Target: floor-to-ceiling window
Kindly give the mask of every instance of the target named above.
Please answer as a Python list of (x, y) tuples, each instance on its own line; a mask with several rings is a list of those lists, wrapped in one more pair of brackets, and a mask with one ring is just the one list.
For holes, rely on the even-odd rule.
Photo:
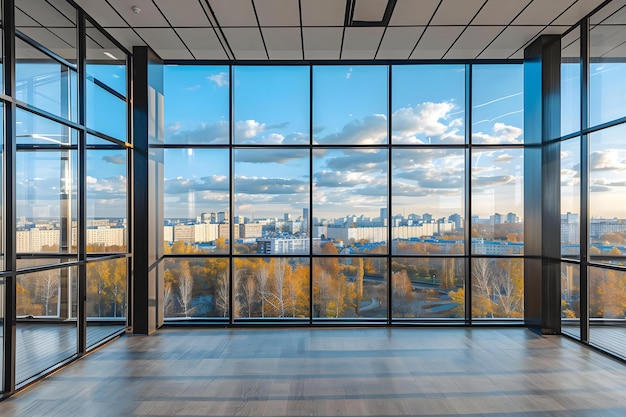
[(2, 389), (10, 391), (66, 361), (84, 353), (97, 343), (124, 329), (126, 325), (128, 262), (128, 145), (126, 53), (83, 14), (65, 0), (38, 2), (14, 0), (14, 10), (3, 9), (4, 16), (8, 15), (3, 36), (11, 45), (2, 63), (3, 75), (12, 74), (2, 96), (3, 120), (8, 124), (3, 143), (2, 171), (5, 177), (2, 200), (12, 202), (3, 206), (3, 239), (14, 243), (2, 249), (3, 277), (3, 312), (4, 294), (16, 297), (8, 304), (16, 306), (6, 317), (15, 316), (15, 327), (3, 326), (4, 366), (14, 358), (14, 375)]
[(562, 256), (561, 291), (563, 332), (583, 341), (626, 358), (626, 271), (624, 267), (626, 248), (626, 197), (624, 175), (626, 168), (626, 150), (624, 144), (626, 109), (626, 28), (622, 22), (626, 12), (626, 1), (613, 1), (567, 34), (562, 38), (561, 139), (561, 228)]
[(164, 148), (164, 316), (171, 320), (199, 320), (237, 323), (279, 320), (284, 323), (373, 323), (507, 321), (523, 318), (523, 92), (522, 67), (519, 63), (485, 64), (327, 65), (194, 65), (181, 63), (164, 67), (165, 143), (153, 146)]

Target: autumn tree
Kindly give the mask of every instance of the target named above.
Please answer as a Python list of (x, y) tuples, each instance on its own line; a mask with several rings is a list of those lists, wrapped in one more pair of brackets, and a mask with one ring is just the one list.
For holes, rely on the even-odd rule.
[(394, 316), (407, 317), (408, 309), (411, 303), (415, 298), (411, 282), (406, 270), (402, 270), (392, 275), (392, 290), (393, 310)]
[(355, 279), (355, 283), (356, 287), (355, 291), (356, 295), (355, 304), (355, 312), (357, 317), (361, 316), (360, 315), (360, 309), (361, 303), (363, 299), (363, 290), (364, 268), (364, 263), (363, 258), (357, 256), (356, 261), (356, 270), (357, 268)]

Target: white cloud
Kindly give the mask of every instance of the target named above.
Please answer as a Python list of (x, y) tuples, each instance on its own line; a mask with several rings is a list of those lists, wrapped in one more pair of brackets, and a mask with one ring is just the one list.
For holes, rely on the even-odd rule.
[(462, 143), (464, 139), (464, 134), (460, 131), (463, 125), (463, 121), (462, 117), (452, 118), (450, 113), (457, 108), (453, 102), (444, 102), (438, 103), (427, 102), (411, 107), (400, 108), (394, 112), (392, 117), (393, 123), (393, 139), (394, 143), (421, 143), (444, 142)]
[(507, 143), (510, 144), (522, 144), (522, 139), (523, 129), (498, 122), (493, 125), (492, 132), (491, 134), (482, 132), (473, 133), (472, 138), (474, 143), (489, 144)]
[(246, 140), (254, 137), (266, 130), (266, 123), (260, 123), (254, 120), (249, 119), (244, 121), (239, 121), (235, 123), (235, 137), (239, 140)]
[(229, 85), (229, 77), (227, 72), (219, 72), (221, 73), (211, 75), (207, 77), (207, 79), (213, 82), (219, 87), (224, 87)]

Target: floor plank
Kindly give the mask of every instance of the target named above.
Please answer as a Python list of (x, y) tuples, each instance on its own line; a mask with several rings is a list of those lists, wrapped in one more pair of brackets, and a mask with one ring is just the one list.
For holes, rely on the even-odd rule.
[(558, 416), (626, 416), (626, 366), (564, 337), (539, 336), (525, 329), (464, 329), (344, 328), (308, 329), (164, 329), (151, 336), (124, 336), (1, 403), (0, 416), (287, 416)]

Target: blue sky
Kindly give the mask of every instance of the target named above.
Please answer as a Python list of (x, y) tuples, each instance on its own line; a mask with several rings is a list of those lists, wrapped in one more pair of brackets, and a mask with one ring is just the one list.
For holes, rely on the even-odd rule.
[[(309, 158), (307, 149), (271, 149), (272, 145), (308, 145), (309, 131), (313, 125), (313, 143), (323, 145), (383, 145), (388, 143), (388, 123), (392, 121), (392, 142), (399, 144), (465, 144), (465, 65), (417, 65), (393, 67), (392, 117), (389, 116), (388, 66), (313, 66), (313, 109), (309, 109), (310, 66), (233, 66), (234, 82), (226, 66), (169, 66), (165, 68), (165, 143), (228, 144), (229, 88), (233, 90), (234, 144), (265, 144), (271, 148), (234, 151), (235, 213), (251, 217), (281, 217), (286, 211), (297, 217), (309, 202)], [(438, 217), (463, 212), (463, 152), (442, 150), (397, 152), (392, 155), (394, 169), (388, 169), (388, 152), (375, 149), (318, 149), (313, 156), (313, 217), (340, 217), (350, 214), (378, 217), (381, 209), (388, 204), (387, 174), (399, 178), (393, 192), (401, 193), (394, 200), (393, 214), (430, 212)], [(523, 99), (521, 66), (482, 66), (474, 66), (474, 122), (472, 129), (474, 140), (480, 143), (517, 144), (523, 141)], [(165, 167), (166, 217), (193, 217), (203, 211), (217, 211), (226, 204), (222, 188), (210, 190), (210, 177), (229, 177), (228, 154), (223, 150), (196, 150), (167, 150)], [(482, 218), (495, 211), (515, 211), (521, 216), (520, 160), (514, 152), (488, 152), (473, 160), (476, 192), (500, 197), (497, 205), (478, 202), (472, 206)], [(495, 163), (491, 170), (484, 169), (486, 163)], [(493, 181), (485, 180), (488, 175), (498, 177)]]

